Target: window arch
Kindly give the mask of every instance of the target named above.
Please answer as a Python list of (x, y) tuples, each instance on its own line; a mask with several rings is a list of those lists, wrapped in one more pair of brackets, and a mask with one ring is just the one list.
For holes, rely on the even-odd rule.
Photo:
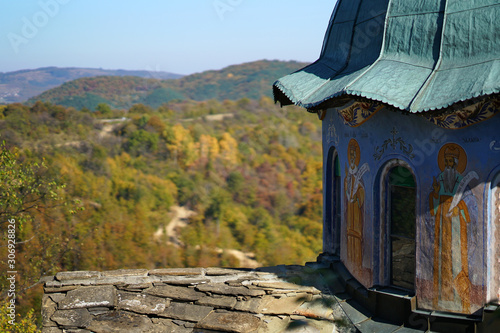
[(416, 224), (417, 190), (416, 179), (410, 166), (402, 160), (393, 160), (388, 162), (380, 172), (380, 222), (381, 226), (380, 245), (380, 258), (381, 270), (378, 274), (382, 284), (415, 291), (416, 265)]
[(325, 189), (324, 216), (323, 239), (323, 251), (326, 253), (340, 255), (340, 234), (341, 212), (340, 187), (340, 166), (336, 149), (332, 146), (328, 153), (326, 166), (325, 181)]

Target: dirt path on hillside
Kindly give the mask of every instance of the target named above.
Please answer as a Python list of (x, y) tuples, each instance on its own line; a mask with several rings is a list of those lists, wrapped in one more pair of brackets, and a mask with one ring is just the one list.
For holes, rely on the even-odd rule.
[[(172, 216), (170, 221), (166, 226), (164, 225), (160, 226), (153, 236), (156, 241), (160, 241), (165, 234), (166, 236), (166, 244), (178, 247), (184, 246), (183, 242), (180, 239), (180, 234), (182, 229), (188, 226), (188, 221), (190, 217), (196, 214), (196, 212), (188, 209), (183, 206), (174, 206), (170, 208)], [(262, 266), (259, 262), (254, 259), (254, 254), (244, 252), (234, 249), (224, 249), (216, 248), (216, 253), (226, 253), (237, 259), (240, 263), (240, 267), (255, 268)]]
[(172, 244), (179, 247), (184, 245), (180, 239), (180, 235), (181, 229), (187, 226), (189, 218), (197, 213), (182, 206), (173, 206), (171, 209), (173, 213), (173, 217), (166, 227), (165, 226), (165, 230), (167, 237), (167, 244)]
[(103, 125), (98, 134), (98, 137), (101, 139), (111, 135), (114, 130), (124, 122), (129, 120), (128, 118), (122, 117), (123, 118), (115, 119), (102, 119), (98, 121)]
[(257, 268), (262, 266), (259, 262), (255, 260), (255, 256), (253, 253), (243, 252), (238, 250), (232, 249), (221, 249), (217, 248), (216, 250), (219, 254), (224, 252), (235, 258), (240, 261), (239, 262), (241, 267), (250, 268)]
[(202, 120), (211, 121), (221, 121), (227, 118), (234, 118), (235, 115), (232, 113), (223, 113), (219, 114), (215, 114), (200, 116), (202, 117), (190, 118), (182, 119), (181, 121), (185, 122), (189, 122)]

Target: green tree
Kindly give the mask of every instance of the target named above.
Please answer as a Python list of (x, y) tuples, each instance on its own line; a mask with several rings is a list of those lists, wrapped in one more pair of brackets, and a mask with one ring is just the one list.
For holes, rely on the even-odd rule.
[(20, 313), (15, 316), (15, 321), (13, 326), (11, 321), (11, 323), (8, 322), (12, 320), (9, 315), (11, 314), (9, 308), (10, 302), (4, 300), (0, 300), (0, 332), (19, 333), (35, 333), (39, 332), (34, 322), (35, 318), (32, 310), (25, 316), (21, 317)]
[(32, 219), (35, 212), (61, 201), (57, 191), (65, 187), (44, 178), (44, 173), (47, 169), (45, 162), (40, 163), (36, 162), (20, 163), (18, 159), (19, 153), (18, 149), (8, 150), (4, 141), (0, 147), (0, 182), (2, 189), (0, 193), (0, 225), (4, 231), (8, 219), (16, 219), (18, 227), (22, 228), (25, 222)]
[(104, 103), (99, 103), (96, 108), (96, 111), (100, 113), (103, 116), (108, 116), (112, 114), (112, 110), (110, 106), (108, 104)]
[[(59, 184), (49, 176), (45, 162), (30, 161), (25, 157), (21, 157), (18, 149), (8, 149), (3, 142), (0, 146), (0, 185), (2, 189), (0, 193), (0, 233), (1, 237), (0, 254), (0, 300), (5, 299), (7, 295), (7, 271), (14, 270), (21, 272), (18, 276), (16, 287), (16, 306), (26, 292), (39, 284), (40, 277), (48, 273), (53, 275), (55, 267), (59, 264), (61, 256), (66, 247), (60, 242), (60, 237), (53, 231), (62, 227), (49, 229), (45, 220), (51, 218), (49, 210), (53, 210), (65, 207), (70, 209), (65, 212), (70, 216), (74, 211), (71, 204), (65, 205), (62, 193), (64, 186)], [(32, 332), (30, 323), (25, 322), (16, 328), (11, 332)], [(0, 332), (4, 324), (3, 312), (5, 306), (2, 300), (0, 307), (1, 316), (0, 321)], [(32, 321), (32, 311), (25, 320)], [(9, 257), (13, 250), (15, 259)], [(9, 262), (10, 258), (15, 262)]]
[(135, 104), (130, 108), (129, 113), (134, 114), (150, 114), (154, 111), (149, 106), (142, 104)]
[(127, 142), (126, 147), (128, 152), (134, 155), (139, 155), (156, 151), (158, 147), (159, 137), (158, 133), (152, 133), (142, 129), (134, 131), (131, 135)]

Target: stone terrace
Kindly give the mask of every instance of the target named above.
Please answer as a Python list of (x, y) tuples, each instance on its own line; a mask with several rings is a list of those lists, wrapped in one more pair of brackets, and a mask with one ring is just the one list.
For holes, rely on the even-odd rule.
[(74, 333), (93, 332), (200, 332), (336, 332), (355, 332), (356, 330), (318, 272), (311, 268), (299, 266), (278, 266), (269, 268), (249, 269), (197, 268), (147, 270), (143, 269), (96, 272), (89, 271), (75, 272), (62, 272), (45, 280), (45, 291), (42, 308), (43, 333), (70, 332)]
[(207, 333), (211, 332), (272, 333), (286, 332), (295, 333), (351, 332), (372, 333), (415, 333), (427, 331), (423, 324), (421, 330), (411, 329), (402, 324), (396, 325), (379, 318), (392, 318), (395, 313), (407, 311), (403, 303), (394, 303), (381, 307), (374, 303), (376, 313), (368, 311), (357, 302), (367, 296), (371, 301), (386, 297), (382, 294), (377, 296), (363, 288), (347, 271), (341, 263), (326, 256), (315, 263), (309, 263), (304, 266), (280, 266), (252, 269), (204, 268), (162, 269), (149, 270), (141, 269), (100, 272), (93, 271), (65, 272), (44, 279), (45, 294), (42, 301), (43, 333), (128, 332)]

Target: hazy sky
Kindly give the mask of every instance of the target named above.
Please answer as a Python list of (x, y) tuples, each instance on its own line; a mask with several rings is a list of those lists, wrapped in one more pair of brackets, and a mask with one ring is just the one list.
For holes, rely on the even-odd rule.
[(0, 72), (49, 66), (66, 67), (88, 67), (110, 69), (130, 69), (171, 72), (185, 74), (220, 68), (233, 64), (264, 59), (294, 60), (311, 62), (317, 59), (321, 50), (322, 42), (336, 0), (132, 0), (0, 0)]

